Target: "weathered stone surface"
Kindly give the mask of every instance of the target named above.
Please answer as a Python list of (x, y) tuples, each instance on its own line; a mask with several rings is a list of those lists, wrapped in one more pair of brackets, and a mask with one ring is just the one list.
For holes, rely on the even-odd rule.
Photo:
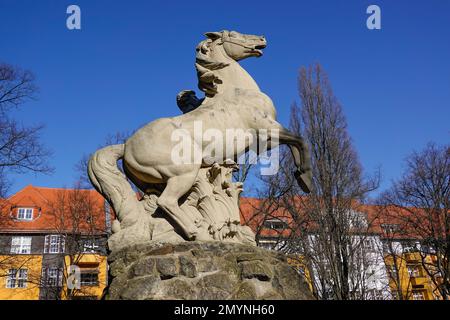
[(258, 261), (245, 261), (240, 264), (241, 268), (241, 273), (243, 278), (247, 278), (249, 279), (256, 278), (262, 281), (268, 281), (272, 278), (273, 274), (273, 273), (270, 267), (268, 266), (262, 261), (256, 260)]
[(188, 300), (197, 299), (197, 292), (191, 283), (182, 278), (175, 278), (161, 282), (157, 292), (153, 298), (154, 299), (168, 300), (179, 299), (183, 299)]
[(179, 255), (180, 274), (187, 277), (191, 278), (195, 278), (198, 275), (196, 267), (194, 262), (192, 258), (188, 256), (181, 255), (180, 257)]
[(213, 258), (209, 257), (204, 257), (206, 258), (201, 258), (197, 260), (197, 268), (198, 272), (208, 272), (217, 271), (219, 268), (216, 263), (216, 262)]
[(154, 258), (150, 257), (148, 257), (139, 262), (134, 264), (132, 269), (131, 267), (132, 274), (129, 275), (129, 277), (140, 276), (150, 275), (154, 273), (155, 271), (155, 267), (156, 263)]
[(258, 253), (242, 253), (235, 258), (237, 258), (237, 262), (247, 261), (260, 260), (264, 260), (265, 257), (262, 254)]
[(257, 298), (257, 296), (256, 291), (254, 287), (250, 282), (246, 281), (240, 284), (237, 290), (233, 295), (231, 299), (236, 300), (253, 300)]
[(121, 299), (130, 300), (143, 300), (148, 299), (152, 296), (155, 291), (160, 280), (157, 276), (153, 275), (137, 278), (132, 279), (127, 282), (125, 290), (121, 291), (120, 297)]
[(165, 278), (171, 278), (176, 276), (177, 274), (177, 268), (176, 259), (173, 257), (168, 256), (170, 257), (165, 257), (157, 258), (156, 263), (156, 267), (162, 279)]
[(122, 249), (109, 256), (111, 283), (106, 294), (105, 299), (131, 299), (135, 300), (156, 299), (202, 299), (215, 300), (238, 299), (313, 299), (304, 278), (287, 264), (285, 256), (279, 253), (248, 245), (217, 242), (186, 242), (178, 244), (150, 243), (146, 245), (137, 245)]
[[(298, 277), (298, 274), (293, 268), (286, 264), (279, 264), (275, 270), (275, 275), (274, 279), (275, 287), (279, 288), (281, 293), (284, 298), (289, 300), (296, 299), (306, 299), (307, 295), (305, 293), (301, 288), (309, 288), (304, 278), (300, 276), (300, 281), (292, 281)], [(303, 294), (299, 297), (298, 295), (300, 291)]]

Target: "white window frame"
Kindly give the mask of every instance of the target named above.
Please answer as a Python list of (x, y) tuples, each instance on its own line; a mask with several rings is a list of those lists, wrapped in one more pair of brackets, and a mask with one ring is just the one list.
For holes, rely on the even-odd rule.
[(258, 242), (259, 247), (260, 247), (271, 250), (271, 249), (275, 249), (277, 244), (277, 241), (275, 240), (260, 239)]
[(389, 274), (393, 279), (397, 279), (398, 275), (398, 271), (394, 264), (390, 265), (389, 264), (388, 270)]
[(363, 248), (366, 250), (370, 251), (374, 251), (375, 247), (374, 249), (374, 244), (372, 240), (373, 239), (368, 238), (364, 238), (366, 239), (363, 239)]
[(42, 273), (42, 280), (43, 278), (42, 285), (45, 287), (62, 287), (63, 273), (62, 268), (51, 266), (52, 267), (43, 268)]
[(25, 207), (19, 207), (17, 210), (17, 219), (20, 220), (30, 221), (33, 220), (34, 210), (33, 208)]
[(82, 250), (83, 253), (95, 253), (99, 251), (100, 247), (98, 244), (98, 240), (94, 239), (84, 239), (82, 245), (83, 245)]
[[(268, 219), (264, 221), (264, 227), (269, 228), (267, 229), (277, 230), (279, 231), (287, 229), (288, 225), (287, 222), (281, 219), (275, 218), (271, 219)], [(278, 224), (281, 226), (279, 228), (274, 226)]]
[(391, 234), (395, 234), (396, 232), (400, 231), (400, 226), (399, 224), (391, 223), (392, 224), (387, 223), (385, 224), (381, 224), (381, 227), (385, 233)]
[(44, 253), (47, 254), (53, 254), (64, 253), (65, 251), (65, 236), (56, 234), (57, 235), (46, 235), (44, 241)]
[[(413, 296), (413, 300), (425, 300), (425, 297), (424, 292), (420, 291), (413, 291), (412, 294)], [(416, 299), (419, 297), (420, 295), (420, 299)]]
[(28, 269), (24, 268), (19, 268), (21, 269), (9, 269), (8, 271), (8, 275), (6, 281), (6, 288), (11, 289), (22, 288), (26, 288), (27, 286), (28, 273)]
[[(98, 286), (99, 284), (99, 276), (98, 272), (81, 272), (80, 277), (80, 285), (83, 286)], [(83, 281), (83, 276), (88, 276), (90, 281)], [(92, 282), (93, 278), (95, 278), (94, 281), (93, 280)], [(85, 278), (84, 280), (86, 280)]]
[(421, 271), (419, 266), (417, 265), (407, 265), (407, 268), (409, 276), (413, 278), (420, 277), (421, 277)]
[(31, 251), (32, 237), (28, 236), (15, 236), (11, 238), (11, 248), (10, 253), (17, 254), (31, 254)]

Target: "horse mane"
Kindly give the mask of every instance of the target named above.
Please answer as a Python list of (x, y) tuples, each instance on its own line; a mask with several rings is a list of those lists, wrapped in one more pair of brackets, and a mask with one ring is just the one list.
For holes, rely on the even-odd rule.
[(206, 96), (211, 97), (217, 94), (217, 84), (223, 83), (218, 76), (216, 71), (224, 68), (230, 64), (212, 60), (210, 56), (211, 48), (212, 44), (217, 40), (208, 39), (201, 41), (196, 48), (196, 62), (195, 64), (197, 72), (198, 80), (198, 88), (205, 93)]

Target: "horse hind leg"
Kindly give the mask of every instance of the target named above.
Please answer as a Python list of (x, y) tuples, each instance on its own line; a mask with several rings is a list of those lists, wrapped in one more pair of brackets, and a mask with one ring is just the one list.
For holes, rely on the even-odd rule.
[(199, 233), (199, 232), (194, 223), (188, 219), (179, 206), (178, 200), (190, 190), (195, 182), (198, 172), (198, 167), (197, 170), (181, 175), (168, 178), (166, 187), (157, 201), (158, 206), (161, 208), (174, 220), (184, 233), (188, 239), (202, 240), (206, 240), (208, 239), (207, 235)]
[(122, 165), (125, 174), (130, 181), (141, 191), (145, 193), (146, 193), (147, 189), (152, 187), (152, 184), (147, 183), (138, 178), (129, 170), (128, 166), (124, 163), (123, 162), (123, 167)]

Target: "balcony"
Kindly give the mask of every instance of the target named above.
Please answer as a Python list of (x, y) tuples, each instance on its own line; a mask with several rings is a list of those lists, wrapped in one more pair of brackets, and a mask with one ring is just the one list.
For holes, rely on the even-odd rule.
[(427, 278), (424, 276), (418, 276), (416, 277), (411, 277), (410, 280), (413, 287), (416, 286), (422, 286), (422, 287), (426, 285), (427, 283)]
[(421, 258), (420, 253), (416, 252), (412, 252), (410, 253), (405, 253), (405, 260), (408, 262), (417, 262), (421, 260)]

